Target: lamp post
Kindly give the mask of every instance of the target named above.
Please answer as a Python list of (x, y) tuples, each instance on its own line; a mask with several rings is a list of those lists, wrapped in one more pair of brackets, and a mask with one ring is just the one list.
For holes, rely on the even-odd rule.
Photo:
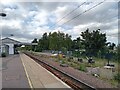
[(6, 14), (4, 13), (0, 13), (0, 16), (5, 17), (6, 17)]
[[(6, 17), (6, 14), (5, 13), (1, 13), (0, 11), (0, 16), (2, 17)], [(2, 34), (2, 30), (0, 33)], [(2, 40), (2, 36), (1, 34), (1, 38)]]
[[(6, 14), (5, 13), (1, 13), (0, 11), (0, 16), (2, 17), (6, 17)], [(2, 34), (2, 30), (0, 33)], [(1, 34), (1, 38), (2, 40), (2, 36)]]
[[(0, 13), (1, 18), (2, 17), (6, 17), (6, 14), (4, 13)], [(0, 53), (1, 51), (2, 53), (2, 46), (0, 47), (1, 49)], [(1, 39), (2, 39), (2, 35), (1, 34)], [(0, 33), (2, 34), (2, 30)], [(1, 41), (0, 43), (2, 43), (2, 40)]]

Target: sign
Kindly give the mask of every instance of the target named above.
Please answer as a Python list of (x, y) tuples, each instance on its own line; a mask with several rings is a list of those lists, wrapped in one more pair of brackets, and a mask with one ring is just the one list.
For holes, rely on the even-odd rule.
[(38, 45), (38, 43), (32, 43), (32, 45)]

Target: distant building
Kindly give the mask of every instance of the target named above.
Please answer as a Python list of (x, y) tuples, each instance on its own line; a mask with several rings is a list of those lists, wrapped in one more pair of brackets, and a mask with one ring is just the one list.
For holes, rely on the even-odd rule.
[(3, 38), (5, 39), (0, 40), (0, 56), (1, 54), (1, 53), (5, 52), (7, 54), (15, 54), (16, 50), (16, 47), (22, 44), (21, 43), (21, 42), (8, 38)]

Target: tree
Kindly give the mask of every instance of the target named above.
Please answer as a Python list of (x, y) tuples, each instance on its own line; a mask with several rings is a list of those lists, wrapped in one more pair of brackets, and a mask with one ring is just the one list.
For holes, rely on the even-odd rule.
[(58, 37), (57, 32), (53, 32), (53, 33), (49, 35), (49, 49), (52, 50), (58, 50)]
[(65, 37), (65, 41), (63, 41), (63, 45), (65, 42), (64, 48), (65, 46), (67, 50), (71, 50), (72, 48), (72, 44), (71, 35), (66, 34)]
[(49, 33), (49, 49), (52, 50), (62, 50), (63, 47), (67, 49), (65, 50), (71, 50), (72, 43), (71, 36), (72, 35), (65, 34), (59, 31), (57, 32)]
[(37, 51), (42, 52), (43, 48), (43, 44), (41, 39), (39, 39), (37, 49)]
[(38, 43), (37, 38), (36, 38), (31, 42), (34, 43)]
[(49, 46), (49, 41), (47, 33), (44, 33), (41, 39), (42, 40), (41, 45), (42, 43), (42, 47), (44, 50), (48, 50)]
[(117, 45), (114, 43), (109, 43), (109, 46), (108, 46), (110, 50), (114, 50), (114, 47)]
[(117, 49), (117, 57), (119, 64), (120, 62), (120, 44), (118, 44)]
[(61, 50), (63, 54), (67, 54), (67, 49), (65, 47), (61, 47)]
[[(32, 45), (32, 51), (37, 51), (37, 46), (36, 45)], [(34, 43), (38, 43), (37, 38), (36, 38), (31, 42)]]
[(82, 44), (85, 46), (86, 54), (91, 56), (94, 55), (92, 56), (97, 56), (98, 54), (98, 53), (103, 51), (106, 45), (106, 40), (107, 42), (106, 38), (106, 34), (104, 34), (100, 33), (100, 30), (95, 30), (92, 32), (88, 31), (90, 30), (88, 28), (87, 30), (81, 33), (82, 39)]

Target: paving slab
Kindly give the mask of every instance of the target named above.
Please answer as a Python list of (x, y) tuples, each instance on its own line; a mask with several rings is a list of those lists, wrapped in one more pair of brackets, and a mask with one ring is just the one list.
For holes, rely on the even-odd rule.
[(2, 58), (2, 70), (1, 68), (0, 72), (2, 72), (2, 88), (30, 88), (26, 74), (24, 70), (24, 68), (20, 58), (20, 55), (18, 54), (16, 55), (10, 55), (4, 58)]
[(21, 58), (22, 61), (26, 69), (27, 74), (29, 79), (30, 84), (31, 82), (31, 87), (36, 88), (71, 88), (69, 86), (55, 76), (50, 72), (44, 68), (32, 59), (26, 55), (24, 54), (20, 54)]

